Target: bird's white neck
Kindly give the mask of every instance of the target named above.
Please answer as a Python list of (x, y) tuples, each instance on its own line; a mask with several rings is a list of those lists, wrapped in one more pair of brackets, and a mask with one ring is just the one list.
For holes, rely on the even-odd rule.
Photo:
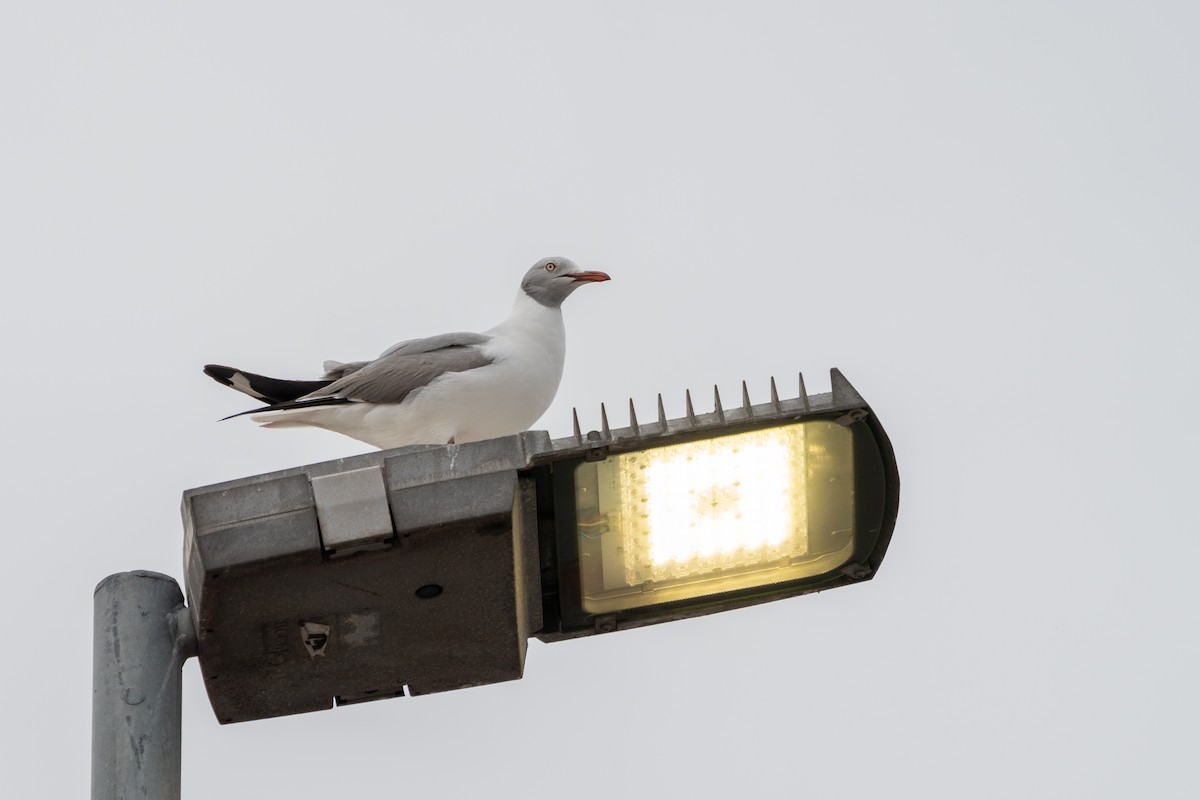
[(508, 319), (493, 328), (490, 332), (504, 332), (509, 333), (528, 328), (546, 332), (547, 334), (564, 331), (561, 307), (548, 307), (536, 301), (523, 291), (519, 289)]

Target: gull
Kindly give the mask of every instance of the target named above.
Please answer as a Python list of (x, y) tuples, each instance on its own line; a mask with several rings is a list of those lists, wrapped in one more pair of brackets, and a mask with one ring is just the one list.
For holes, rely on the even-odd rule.
[(221, 365), (207, 365), (203, 371), (213, 379), (269, 405), (239, 413), (268, 428), (308, 426), (330, 430), (382, 449), (422, 444), (456, 444), (521, 433), (538, 420), (553, 401), (562, 376), (566, 345), (561, 303), (581, 285), (610, 280), (605, 272), (583, 270), (568, 258), (552, 257), (539, 260), (525, 273), (508, 319), (482, 333), (458, 332), (399, 342), (371, 361), (325, 362), (322, 380), (288, 380), (272, 378)]

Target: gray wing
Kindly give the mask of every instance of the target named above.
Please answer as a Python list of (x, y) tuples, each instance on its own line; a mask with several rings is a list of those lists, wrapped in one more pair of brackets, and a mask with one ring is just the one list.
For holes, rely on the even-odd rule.
[[(405, 355), (427, 353), (449, 347), (480, 345), (489, 341), (490, 337), (482, 334), (465, 332), (455, 332), (424, 338), (406, 340), (391, 346), (380, 355), (379, 360), (394, 355)], [(369, 361), (360, 361), (345, 363), (330, 360), (323, 363), (324, 378), (336, 380), (347, 376), (373, 362)]]
[(307, 396), (311, 398), (334, 397), (376, 403), (400, 403), (413, 391), (422, 388), (445, 373), (466, 371), (489, 365), (493, 361), (483, 354), (479, 346), (489, 340), (487, 336), (471, 333), (452, 333), (421, 339), (408, 340), (395, 345), (374, 361), (345, 364), (326, 362), (327, 377), (337, 377), (333, 383)]

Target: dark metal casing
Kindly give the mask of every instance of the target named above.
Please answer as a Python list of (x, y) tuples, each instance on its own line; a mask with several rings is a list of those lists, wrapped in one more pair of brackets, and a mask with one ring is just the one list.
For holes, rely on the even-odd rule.
[(547, 434), (532, 433), (461, 446), (420, 448), (374, 453), (191, 490), (184, 494), (186, 590), (197, 633), (202, 674), (216, 715), (224, 723), (325, 709), (333, 705), (408, 694), (416, 695), (521, 678), (528, 637), (542, 626), (533, 513), (532, 482), (516, 472), (528, 463), (528, 450), (549, 447)]

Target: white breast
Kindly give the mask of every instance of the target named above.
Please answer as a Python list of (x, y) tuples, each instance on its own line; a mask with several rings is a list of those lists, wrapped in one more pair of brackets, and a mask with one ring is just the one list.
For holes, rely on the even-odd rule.
[(565, 330), (560, 309), (543, 306), (520, 292), (509, 319), (487, 332), (494, 338), (483, 348), (485, 354), (494, 360), (492, 365), (481, 369), (446, 377), (446, 382), (469, 395), (456, 441), (472, 441), (525, 431), (542, 416), (555, 397), (562, 375), (565, 358)]

